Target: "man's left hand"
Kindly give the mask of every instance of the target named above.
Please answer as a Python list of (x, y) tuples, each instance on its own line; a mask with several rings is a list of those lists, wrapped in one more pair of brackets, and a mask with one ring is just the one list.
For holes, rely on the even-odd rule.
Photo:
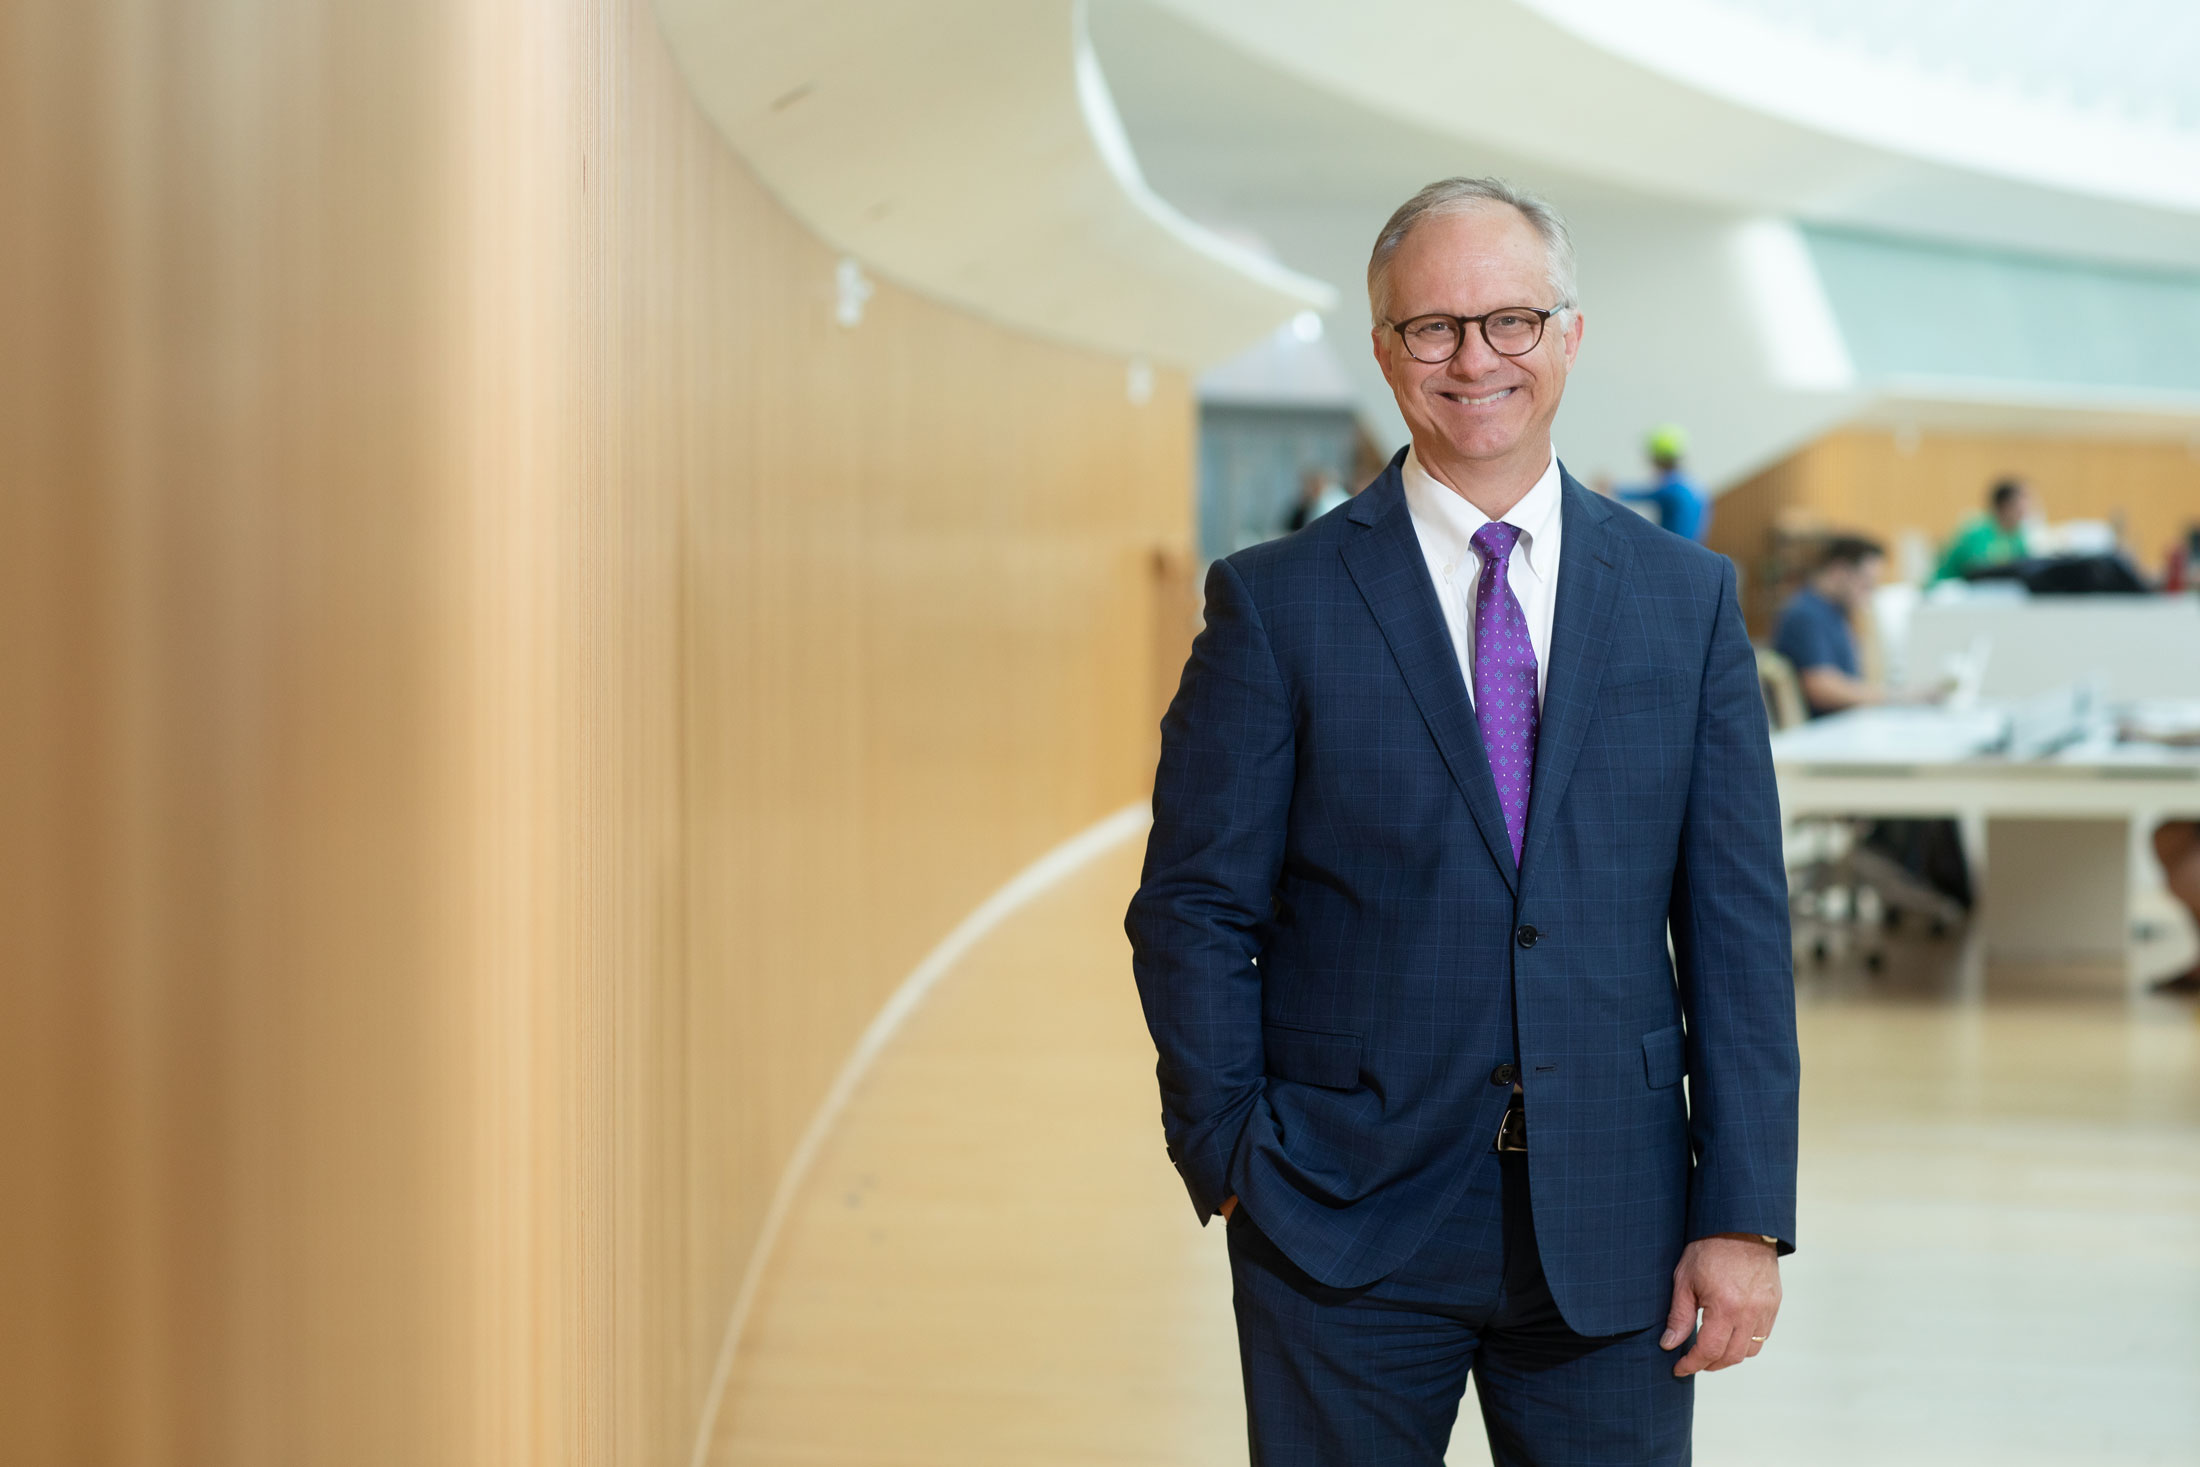
[(1683, 1378), (1704, 1369), (1721, 1370), (1756, 1355), (1770, 1335), (1782, 1299), (1776, 1247), (1754, 1234), (1724, 1234), (1689, 1242), (1676, 1268), (1674, 1294), (1660, 1348), (1671, 1350), (1687, 1340), (1700, 1308), (1702, 1317), (1693, 1348), (1677, 1363), (1673, 1374)]

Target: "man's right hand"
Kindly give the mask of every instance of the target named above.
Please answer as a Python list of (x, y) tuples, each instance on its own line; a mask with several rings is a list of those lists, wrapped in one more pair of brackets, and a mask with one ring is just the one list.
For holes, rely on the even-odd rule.
[(1234, 1194), (1223, 1201), (1217, 1211), (1227, 1222), (1238, 1205), (1238, 1198)]

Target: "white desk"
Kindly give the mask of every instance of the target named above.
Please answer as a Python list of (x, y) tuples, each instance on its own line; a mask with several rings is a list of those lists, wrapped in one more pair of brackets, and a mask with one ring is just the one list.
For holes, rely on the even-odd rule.
[(2117, 958), (2125, 952), (2134, 875), (2152, 872), (2151, 829), (2164, 818), (2200, 818), (2200, 750), (2117, 744), (2105, 733), (2042, 757), (2019, 760), (1988, 753), (2004, 726), (2000, 712), (1949, 713), (1933, 709), (1865, 709), (1775, 734), (1772, 747), (1785, 819), (1821, 815), (1953, 817), (1961, 823), (1979, 894), (1989, 956), (2017, 961)]

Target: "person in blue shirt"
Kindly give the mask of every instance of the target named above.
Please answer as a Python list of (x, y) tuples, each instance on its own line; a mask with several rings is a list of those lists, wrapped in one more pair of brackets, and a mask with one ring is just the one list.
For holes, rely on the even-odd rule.
[(1884, 548), (1878, 542), (1862, 536), (1837, 536), (1825, 546), (1816, 570), (1785, 606), (1777, 627), (1773, 647), (1794, 666), (1810, 716), (1816, 718), (1851, 707), (1883, 701), (1882, 693), (1863, 681), (1851, 620), (1853, 613), (1868, 602), (1884, 565)]
[[(1862, 536), (1837, 536), (1824, 546), (1817, 570), (1785, 606), (1775, 634), (1774, 648), (1794, 666), (1809, 714), (1814, 719), (1852, 708), (1891, 701), (1887, 693), (1863, 681), (1851, 617), (1868, 603), (1886, 560), (1881, 544)], [(1957, 826), (1947, 819), (1882, 819), (1871, 822), (1863, 843), (1908, 872), (1914, 879), (1968, 910), (1974, 893)]]
[(1658, 477), (1650, 485), (1619, 490), (1619, 498), (1631, 503), (1654, 504), (1658, 521), (1664, 529), (1700, 543), (1704, 541), (1711, 520), (1709, 497), (1681, 468), (1688, 445), (1687, 435), (1679, 426), (1665, 425), (1651, 432), (1645, 448)]

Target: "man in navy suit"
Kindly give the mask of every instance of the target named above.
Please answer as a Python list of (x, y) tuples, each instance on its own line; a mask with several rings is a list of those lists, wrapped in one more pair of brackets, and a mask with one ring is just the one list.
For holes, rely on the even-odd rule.
[(1207, 581), (1207, 619), (1166, 719), (1144, 878), (1127, 920), (1141, 997), (1156, 1045), (1167, 1145), (1201, 1219), (1226, 1217), (1254, 1462), (1269, 1467), (1440, 1464), (1470, 1376), (1498, 1464), (1673, 1464), (1689, 1460), (1693, 1373), (1734, 1365), (1762, 1348), (1779, 1306), (1778, 1255), (1792, 1251), (1798, 1067), (1779, 814), (1762, 703), (1729, 562), (1586, 491), (1555, 460), (1549, 429), (1583, 335), (1565, 226), (1547, 206), (1492, 179), (1435, 183), (1397, 210), (1368, 267), (1376, 352), (1413, 442), (1359, 497), (1296, 534), (1216, 562)]

